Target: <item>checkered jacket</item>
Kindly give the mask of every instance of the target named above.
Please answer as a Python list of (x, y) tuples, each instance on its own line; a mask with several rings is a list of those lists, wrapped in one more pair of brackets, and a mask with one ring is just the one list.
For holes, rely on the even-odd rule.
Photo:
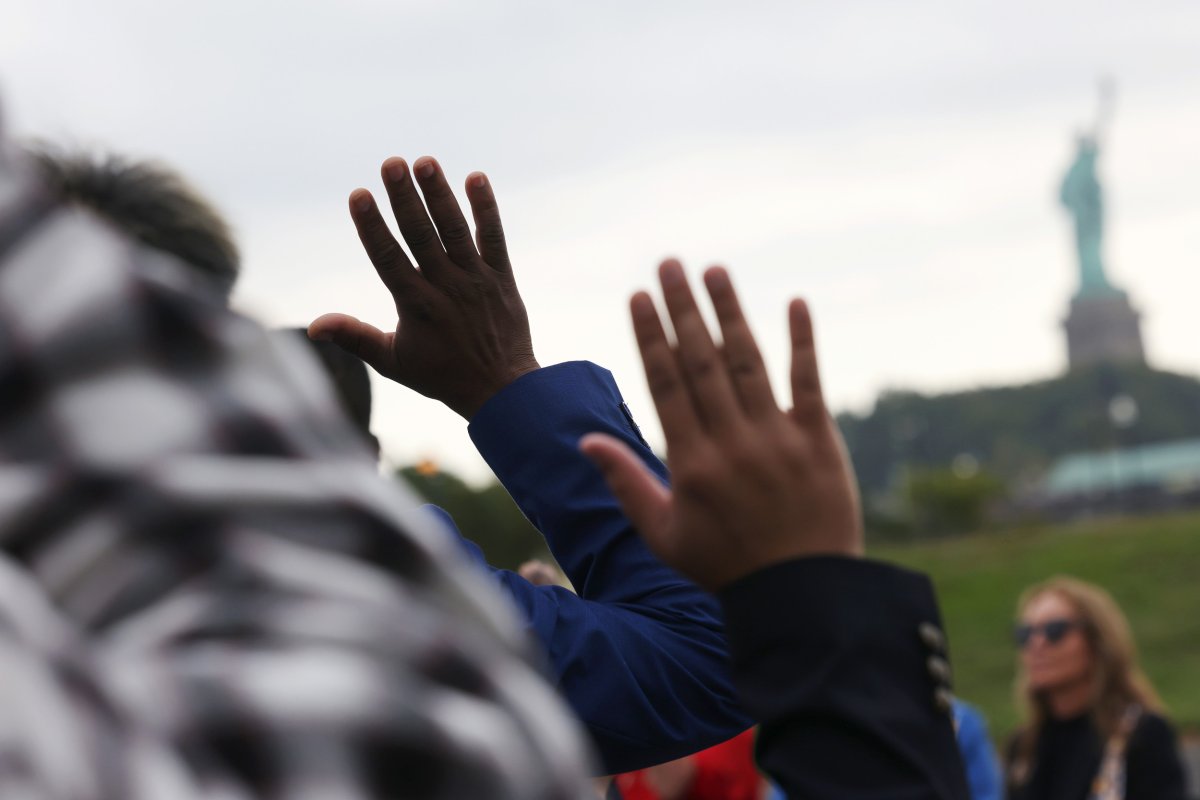
[(13, 150), (0, 147), (0, 797), (54, 800), (209, 798), (580, 798), (590, 796), (581, 734), (557, 697), (532, 667), (528, 647), (505, 602), (459, 559), (457, 546), (426, 521), (402, 489), (381, 479), (339, 411), (321, 371), (300, 348), (227, 311), (202, 281), (165, 255), (138, 245), (96, 218), (47, 196)]

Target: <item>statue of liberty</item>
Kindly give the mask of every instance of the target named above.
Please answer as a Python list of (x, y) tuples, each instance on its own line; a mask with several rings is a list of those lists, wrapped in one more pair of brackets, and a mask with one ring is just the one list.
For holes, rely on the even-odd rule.
[(1101, 135), (1111, 113), (1112, 83), (1102, 80), (1100, 88), (1100, 108), (1093, 131), (1079, 136), (1077, 154), (1062, 183), (1059, 199), (1074, 218), (1076, 244), (1080, 273), (1079, 297), (1113, 293), (1117, 291), (1107, 279), (1103, 265), (1102, 252), (1104, 225), (1103, 189), (1097, 175), (1096, 166), (1100, 149)]

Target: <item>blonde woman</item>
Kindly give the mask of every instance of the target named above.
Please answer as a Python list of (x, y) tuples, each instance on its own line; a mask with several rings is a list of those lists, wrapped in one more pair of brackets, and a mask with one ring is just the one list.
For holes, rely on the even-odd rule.
[(1072, 578), (1057, 577), (1028, 589), (1019, 600), (1016, 640), (1020, 652), (1017, 696), (1025, 721), (1008, 748), (1007, 774), (1010, 800), (1182, 800), (1185, 796), (1184, 777), (1173, 730), (1165, 719), (1159, 698), (1138, 664), (1129, 624), (1111, 596), (1099, 587)]

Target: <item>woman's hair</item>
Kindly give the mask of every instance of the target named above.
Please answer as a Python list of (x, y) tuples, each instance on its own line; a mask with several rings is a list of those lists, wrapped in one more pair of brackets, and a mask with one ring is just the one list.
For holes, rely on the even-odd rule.
[[(1036, 598), (1048, 593), (1056, 594), (1071, 605), (1090, 648), (1093, 669), (1091, 713), (1094, 724), (1104, 741), (1116, 732), (1126, 709), (1135, 703), (1148, 711), (1162, 711), (1161, 701), (1149, 680), (1138, 665), (1136, 649), (1129, 623), (1112, 596), (1101, 587), (1067, 576), (1056, 576), (1024, 591), (1017, 602), (1018, 619)], [(1018, 665), (1015, 687), (1016, 702), (1024, 720), (1018, 732), (1009, 769), (1010, 778), (1016, 783), (1023, 783), (1029, 776), (1038, 737), (1049, 715), (1048, 703), (1045, 694), (1032, 689), (1023, 666)]]

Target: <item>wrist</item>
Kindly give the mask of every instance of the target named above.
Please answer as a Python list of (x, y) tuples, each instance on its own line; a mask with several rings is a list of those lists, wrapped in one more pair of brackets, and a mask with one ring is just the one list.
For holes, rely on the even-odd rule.
[(446, 403), (450, 408), (469, 422), (487, 401), (526, 374), (536, 371), (541, 368), (536, 359), (531, 356), (513, 364), (489, 380), (480, 383), (479, 390), (455, 404)]

